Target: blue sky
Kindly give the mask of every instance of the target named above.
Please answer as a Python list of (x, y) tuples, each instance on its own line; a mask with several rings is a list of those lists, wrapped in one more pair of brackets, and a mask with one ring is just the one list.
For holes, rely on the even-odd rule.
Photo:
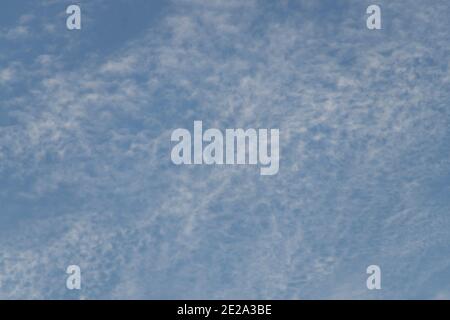
[[(72, 1), (2, 0), (0, 9), (0, 298), (5, 299), (223, 299), (377, 299), (450, 299), (450, 92), (450, 35), (448, 28), (450, 9), (447, 1), (358, 1), (354, 0), (324, 1), (199, 1), (90, 0), (76, 2), (82, 9), (82, 31), (67, 31), (65, 9)], [(274, 176), (260, 176), (256, 166), (175, 166), (170, 162), (171, 132), (177, 128), (192, 128), (195, 119), (208, 128), (280, 128), (280, 172)], [(381, 5), (383, 30), (370, 31), (366, 28), (366, 7), (371, 4)], [(82, 268), (82, 291), (68, 291), (65, 286), (67, 266), (74, 264)], [(366, 287), (366, 266), (378, 264), (382, 271), (382, 291), (369, 291)]]

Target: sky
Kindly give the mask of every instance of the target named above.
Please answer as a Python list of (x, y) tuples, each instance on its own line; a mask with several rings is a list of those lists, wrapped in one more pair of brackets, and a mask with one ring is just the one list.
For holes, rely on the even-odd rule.
[[(388, 0), (278, 0), (178, 0), (174, 1), (120, 0), (59, 1), (2, 0), (0, 4), (0, 299), (450, 299), (450, 42), (448, 1)], [(178, 128), (192, 129), (195, 120), (203, 121), (204, 128), (275, 128), (280, 130), (280, 171), (274, 176), (261, 176), (256, 166), (175, 166), (171, 161), (171, 133)], [(66, 29), (66, 8), (73, 3), (81, 7), (82, 30)], [(82, 275), (82, 290), (66, 289), (66, 267), (78, 264)], [(381, 6), (382, 30), (368, 30), (366, 8), (373, 3)], [(380, 265), (382, 290), (367, 290), (367, 266)]]

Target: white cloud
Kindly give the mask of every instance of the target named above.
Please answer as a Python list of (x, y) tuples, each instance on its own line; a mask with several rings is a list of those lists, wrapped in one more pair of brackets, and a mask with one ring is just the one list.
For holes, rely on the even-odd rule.
[(0, 83), (4, 84), (13, 80), (14, 72), (12, 68), (6, 68), (2, 70), (0, 70)]
[(10, 40), (14, 40), (26, 37), (29, 35), (29, 30), (27, 26), (20, 25), (13, 28), (3, 32), (3, 36), (7, 39)]
[[(444, 91), (438, 80), (447, 72), (416, 65), (422, 58), (446, 59), (445, 52), (428, 49), (424, 39), (392, 40), (381, 37), (373, 48), (366, 29), (353, 29), (350, 15), (328, 35), (322, 22), (313, 23), (299, 12), (282, 19), (272, 17), (253, 30), (265, 10), (254, 2), (222, 1), (182, 1), (157, 26), (106, 59), (91, 58), (74, 72), (57, 72), (42, 79), (41, 71), (50, 60), (50, 56), (38, 56), (39, 67), (21, 76), (34, 80), (29, 95), (7, 102), (17, 107), (15, 127), (0, 128), (1, 172), (13, 171), (18, 178), (30, 182), (27, 197), (38, 200), (64, 189), (78, 202), (73, 209), (57, 210), (58, 217), (41, 215), (36, 223), (20, 222), (4, 245), (3, 262), (7, 275), (3, 277), (11, 291), (1, 293), (5, 298), (62, 296), (65, 292), (57, 277), (41, 277), (59, 272), (76, 257), (89, 278), (86, 297), (150, 297), (219, 298), (366, 297), (366, 292), (358, 288), (359, 265), (364, 259), (388, 261), (394, 276), (400, 277), (409, 264), (420, 265), (422, 251), (432, 249), (448, 237), (441, 227), (449, 226), (444, 214), (446, 207), (430, 208), (422, 195), (424, 184), (443, 172), (443, 166), (428, 167), (429, 159), (446, 140), (449, 114), (435, 106), (447, 101), (435, 93)], [(196, 118), (213, 127), (281, 128), (281, 168), (278, 177), (263, 180), (250, 168), (169, 167), (169, 131)], [(389, 296), (410, 294), (406, 288), (398, 287)], [(432, 43), (449, 46), (437, 32)], [(401, 14), (404, 9), (390, 3), (393, 13)], [(422, 272), (410, 266), (413, 275)], [(443, 256), (442, 266), (450, 262)], [(426, 269), (434, 273), (438, 266)]]

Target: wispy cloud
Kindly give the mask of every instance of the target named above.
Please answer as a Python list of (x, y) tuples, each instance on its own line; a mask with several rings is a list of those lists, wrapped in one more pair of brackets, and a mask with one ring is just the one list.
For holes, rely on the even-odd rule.
[[(0, 69), (0, 82), (7, 83), (17, 76), (26, 90), (3, 101), (14, 125), (0, 126), (0, 175), (5, 181), (0, 196), (8, 205), (3, 213), (1, 265), (3, 289), (0, 298), (54, 298), (71, 297), (64, 287), (65, 266), (75, 263), (82, 267), (86, 286), (81, 295), (87, 298), (303, 298), (415, 297), (424, 295), (431, 275), (450, 267), (450, 259), (435, 252), (448, 248), (448, 200), (435, 195), (449, 184), (442, 176), (448, 175), (448, 89), (448, 38), (445, 25), (434, 23), (449, 13), (446, 4), (438, 1), (433, 8), (419, 2), (405, 9), (400, 3), (383, 2), (385, 29), (375, 34), (365, 29), (363, 4), (354, 0), (330, 9), (323, 4), (306, 2), (278, 4), (248, 1), (174, 1), (158, 23), (107, 56), (86, 55), (75, 71), (59, 51), (33, 53), (33, 63), (15, 76), (12, 68)], [(174, 128), (190, 126), (198, 118), (211, 128), (244, 127), (281, 128), (281, 168), (277, 177), (260, 177), (253, 167), (173, 167), (170, 162), (170, 133)], [(381, 264), (390, 288), (375, 296), (364, 289), (366, 266), (375, 263)], [(413, 19), (427, 22), (432, 32), (405, 26)], [(439, 292), (449, 290), (442, 283)], [(74, 39), (60, 38), (61, 44)], [(407, 279), (416, 279), (415, 288)]]

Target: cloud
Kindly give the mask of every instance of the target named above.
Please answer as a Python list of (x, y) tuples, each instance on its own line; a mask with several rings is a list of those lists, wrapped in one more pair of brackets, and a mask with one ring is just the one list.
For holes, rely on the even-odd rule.
[(32, 21), (33, 21), (35, 17), (33, 16), (35, 15), (30, 14), (26, 14), (21, 16), (20, 15), (19, 22), (20, 24), (25, 25), (23, 24), (28, 24)]
[[(65, 266), (79, 263), (86, 278), (83, 298), (373, 298), (364, 288), (366, 266), (378, 262), (388, 279), (382, 298), (419, 296), (429, 274), (450, 265), (448, 257), (435, 257), (432, 265), (423, 253), (448, 248), (448, 201), (433, 197), (442, 182), (437, 178), (449, 172), (444, 158), (448, 155), (447, 64), (445, 25), (432, 24), (426, 38), (420, 28), (405, 28), (405, 17), (437, 21), (449, 11), (441, 1), (432, 10), (419, 3), (410, 11), (393, 2), (382, 6), (393, 18), (391, 26), (380, 33), (370, 33), (363, 22), (365, 9), (356, 1), (344, 5), (342, 19), (325, 20), (340, 13), (320, 5), (299, 4), (304, 10), (293, 10), (289, 3), (280, 7), (273, 3), (225, 1), (180, 1), (174, 3), (160, 20), (143, 34), (105, 57), (87, 56), (75, 71), (63, 55), (35, 54), (35, 64), (20, 75), (27, 92), (5, 101), (16, 124), (0, 128), (0, 173), (6, 186), (0, 194), (8, 204), (2, 241), (3, 298), (75, 298), (65, 288)], [(281, 133), (281, 165), (279, 175), (266, 179), (251, 167), (175, 167), (170, 164), (170, 133), (174, 128), (187, 127), (200, 118), (208, 128), (279, 128)], [(66, 64), (47, 72), (50, 61), (56, 60)], [(416, 287), (405, 285), (407, 279), (417, 279)]]
[(14, 73), (12, 68), (6, 68), (0, 71), (0, 83), (4, 84), (5, 83), (9, 82), (13, 79)]
[(132, 72), (136, 69), (137, 63), (137, 62), (133, 56), (126, 56), (128, 57), (124, 57), (117, 61), (109, 61), (104, 64), (101, 68), (102, 73), (103, 72), (108, 73), (124, 74)]
[(20, 25), (11, 29), (4, 33), (4, 37), (9, 40), (13, 40), (26, 37), (29, 35), (29, 30), (27, 26)]

